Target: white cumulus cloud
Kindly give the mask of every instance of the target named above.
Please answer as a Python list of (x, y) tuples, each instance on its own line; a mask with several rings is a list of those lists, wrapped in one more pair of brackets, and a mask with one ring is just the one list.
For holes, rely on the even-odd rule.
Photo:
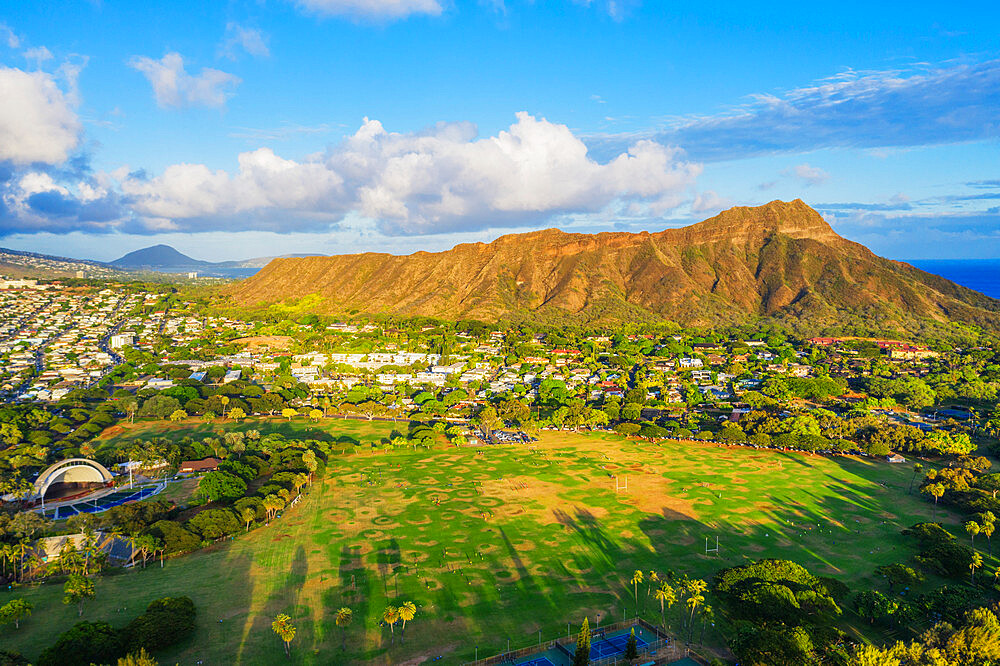
[(413, 14), (425, 14), (435, 16), (440, 15), (443, 9), (438, 0), (296, 0), (295, 4), (304, 9), (321, 15), (338, 16), (346, 16), (371, 20), (384, 20), (401, 19)]
[(179, 53), (173, 52), (165, 54), (159, 61), (142, 55), (134, 57), (128, 62), (130, 66), (143, 74), (152, 86), (158, 106), (177, 108), (199, 106), (221, 108), (232, 95), (234, 89), (241, 81), (237, 76), (215, 69), (204, 67), (198, 75), (189, 74), (185, 69), (183, 58)]
[(177, 229), (198, 230), (229, 227), (290, 230), (324, 228), (353, 212), (377, 221), (383, 231), (393, 234), (421, 234), (515, 225), (561, 213), (598, 212), (617, 201), (639, 203), (658, 211), (676, 207), (701, 170), (701, 166), (684, 161), (677, 150), (644, 139), (602, 164), (588, 156), (585, 144), (566, 127), (521, 112), (509, 129), (491, 137), (477, 138), (475, 127), (466, 123), (441, 124), (420, 133), (389, 133), (377, 120), (366, 120), (356, 133), (324, 154), (302, 162), (284, 159), (265, 148), (239, 155), (239, 170), (233, 174), (194, 164), (175, 164), (153, 179), (124, 178), (121, 187), (138, 215), (158, 221), (169, 220)]
[(65, 161), (78, 142), (81, 126), (70, 98), (60, 89), (52, 75), (44, 72), (26, 72), (20, 69), (0, 67), (0, 128), (0, 161), (8, 160), (16, 164), (25, 164), (36, 162), (55, 164)]

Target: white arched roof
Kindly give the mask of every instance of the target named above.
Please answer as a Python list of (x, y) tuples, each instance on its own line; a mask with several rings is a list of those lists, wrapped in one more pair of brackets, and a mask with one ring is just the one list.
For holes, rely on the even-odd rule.
[(42, 497), (51, 485), (58, 482), (86, 482), (105, 483), (111, 481), (113, 477), (109, 471), (101, 464), (91, 460), (82, 458), (72, 458), (55, 463), (40, 474), (34, 483), (33, 498)]

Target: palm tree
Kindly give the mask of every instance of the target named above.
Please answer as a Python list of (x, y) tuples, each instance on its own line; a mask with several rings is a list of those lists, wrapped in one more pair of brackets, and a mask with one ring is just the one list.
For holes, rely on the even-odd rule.
[(139, 535), (129, 535), (125, 537), (130, 547), (130, 555), (129, 562), (134, 564), (134, 559), (136, 555), (140, 548), (140, 544), (141, 538)]
[(346, 627), (350, 625), (353, 620), (353, 611), (347, 607), (342, 607), (336, 612), (335, 622), (337, 626), (342, 628), (342, 651), (346, 650)]
[(706, 622), (708, 622), (714, 619), (714, 612), (711, 606), (707, 604), (703, 606), (701, 613), (702, 621), (702, 626), (699, 644), (703, 646), (704, 635)]
[(636, 607), (636, 614), (638, 614), (637, 587), (637, 585), (643, 581), (643, 571), (636, 569), (630, 582), (634, 585), (634, 592)]
[(284, 508), (285, 502), (278, 496), (274, 494), (269, 494), (264, 499), (262, 504), (266, 512), (267, 522), (273, 519), (277, 512)]
[(693, 638), (693, 616), (696, 609), (704, 602), (705, 598), (700, 593), (696, 592), (686, 600), (686, 605), (690, 608), (689, 627), (689, 637), (688, 642), (690, 643)]
[(974, 549), (974, 542), (975, 536), (981, 532), (981, 526), (977, 522), (973, 521), (969, 521), (964, 524), (965, 529), (970, 536), (972, 548)]
[(916, 477), (923, 469), (923, 465), (920, 463), (915, 463), (913, 467), (913, 476), (911, 477), (911, 481), (908, 490), (908, 494), (910, 494), (912, 490), (912, 486), (914, 482)]
[(293, 486), (295, 490), (297, 495), (301, 495), (301, 488), (308, 483), (308, 476), (303, 473), (297, 473), (293, 480)]
[(14, 546), (10, 544), (0, 543), (0, 565), (2, 568), (4, 578), (6, 578), (7, 568), (8, 561), (12, 561), (14, 558)]
[(945, 487), (940, 483), (936, 483), (928, 485), (924, 488), (924, 492), (931, 494), (934, 498), (935, 504), (935, 518), (937, 514), (937, 507), (939, 498), (942, 497), (945, 492)]
[(676, 592), (666, 581), (662, 581), (660, 586), (654, 594), (654, 598), (661, 603), (661, 627), (665, 627), (665, 614), (664, 603), (670, 608), (676, 601)]
[(650, 569), (649, 575), (647, 581), (647, 598), (651, 592), (651, 588), (653, 584), (659, 582), (658, 574), (654, 571)]
[(287, 657), (290, 657), (290, 643), (293, 639), (297, 630), (291, 622), (291, 618), (286, 614), (283, 613), (278, 615), (272, 623), (272, 629), (279, 637), (283, 642), (284, 647)]
[(977, 568), (981, 567), (983, 563), (983, 559), (980, 553), (974, 552), (970, 561), (970, 565), (971, 575), (972, 584), (975, 585), (974, 573)]
[(389, 625), (392, 633), (391, 643), (394, 643), (394, 624), (399, 618), (399, 612), (397, 607), (390, 605), (383, 610), (382, 620)]
[(15, 546), (15, 553), (19, 555), (20, 561), (18, 572), (18, 579), (23, 582), (24, 574), (24, 564), (25, 554), (30, 550), (29, 539), (20, 539)]
[(302, 455), (302, 461), (309, 473), (309, 482), (311, 483), (313, 475), (318, 467), (318, 460), (314, 451), (307, 449)]
[(130, 423), (134, 423), (134, 417), (136, 412), (138, 408), (138, 401), (134, 398), (127, 398), (123, 400), (122, 405), (123, 410), (129, 417)]
[(988, 550), (990, 558), (992, 556), (992, 552), (991, 537), (994, 532), (995, 528), (995, 524), (992, 522), (984, 522), (980, 527), (980, 531), (985, 535), (988, 541), (989, 550)]
[(402, 620), (402, 637), (405, 642), (405, 630), (406, 622), (413, 619), (416, 613), (416, 607), (413, 601), (406, 601), (399, 606), (398, 611), (399, 618)]
[(248, 533), (250, 525), (256, 517), (256, 511), (251, 507), (244, 507), (241, 511), (240, 517), (246, 525), (246, 530)]
[(226, 406), (230, 403), (230, 398), (227, 396), (221, 396), (220, 401), (222, 405), (222, 418), (225, 419), (226, 417)]

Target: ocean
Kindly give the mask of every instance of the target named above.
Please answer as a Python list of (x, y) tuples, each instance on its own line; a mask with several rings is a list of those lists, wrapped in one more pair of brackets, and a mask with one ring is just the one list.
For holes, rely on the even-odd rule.
[(972, 259), (968, 260), (907, 260), (911, 265), (992, 297), (1000, 300), (1000, 259)]

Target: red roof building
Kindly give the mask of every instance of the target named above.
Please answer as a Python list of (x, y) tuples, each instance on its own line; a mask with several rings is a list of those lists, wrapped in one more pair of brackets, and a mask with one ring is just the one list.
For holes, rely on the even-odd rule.
[(216, 470), (220, 464), (221, 460), (213, 457), (209, 457), (201, 460), (187, 461), (182, 462), (178, 471), (180, 473), (202, 473)]

